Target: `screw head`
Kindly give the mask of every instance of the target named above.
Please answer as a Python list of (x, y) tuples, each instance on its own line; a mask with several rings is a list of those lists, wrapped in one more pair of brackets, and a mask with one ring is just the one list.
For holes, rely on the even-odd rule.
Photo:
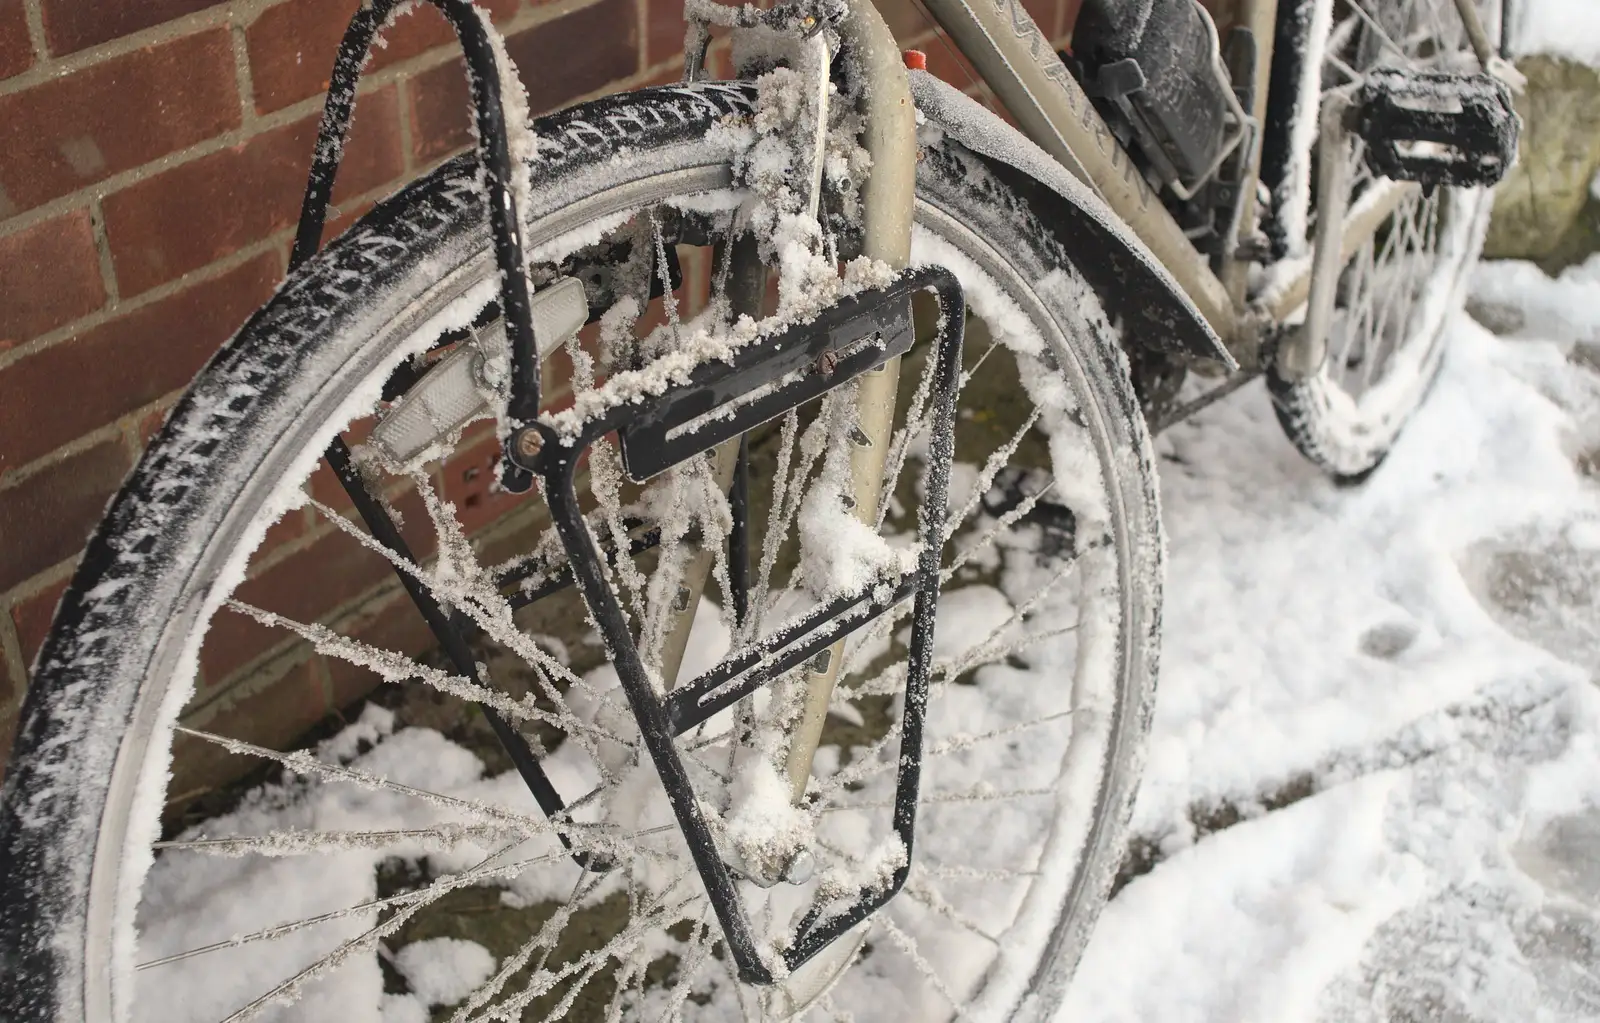
[(519, 430), (513, 438), (514, 449), (519, 457), (530, 460), (538, 457), (544, 445), (544, 436), (536, 429), (530, 427)]
[(809, 849), (801, 849), (790, 862), (784, 876), (784, 881), (790, 884), (797, 885), (804, 884), (812, 878), (815, 872), (816, 864), (815, 858)]
[(840, 357), (835, 349), (827, 349), (820, 354), (816, 364), (818, 372), (825, 377), (831, 376), (837, 367)]

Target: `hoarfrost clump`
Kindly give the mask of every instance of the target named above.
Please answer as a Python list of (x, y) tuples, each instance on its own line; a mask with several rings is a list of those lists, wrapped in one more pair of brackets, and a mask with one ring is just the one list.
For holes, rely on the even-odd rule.
[(802, 573), (814, 595), (821, 599), (860, 591), (880, 579), (893, 578), (913, 569), (921, 546), (896, 549), (846, 506), (842, 478), (823, 480), (807, 494), (799, 516), (799, 529), (802, 553)]
[[(757, 236), (763, 261), (778, 267), (778, 310), (760, 326), (747, 315), (727, 323), (726, 309), (715, 303), (692, 321), (663, 325), (639, 346), (653, 357), (648, 366), (611, 375), (604, 386), (580, 393), (574, 404), (562, 412), (546, 414), (541, 421), (567, 436), (574, 435), (583, 422), (619, 405), (637, 403), (688, 381), (695, 368), (712, 360), (726, 361), (759, 336), (812, 320), (824, 309), (863, 290), (888, 285), (896, 273), (884, 263), (860, 257), (849, 261), (840, 274), (833, 239), (807, 208), (808, 197), (794, 187), (803, 163), (793, 144), (815, 128), (814, 113), (807, 99), (802, 75), (788, 68), (777, 68), (758, 79), (756, 112), (751, 119), (728, 118), (706, 135), (709, 144), (728, 150), (737, 180), (751, 193), (737, 218)], [(842, 124), (829, 132), (824, 158), (824, 178), (838, 182), (860, 180), (871, 162)], [(621, 339), (637, 313), (634, 306), (602, 321), (602, 338)], [(844, 197), (845, 206), (853, 210), (857, 204), (852, 187)]]
[(909, 863), (908, 851), (896, 833), (883, 839), (871, 852), (853, 865), (842, 863), (829, 868), (819, 879), (816, 896), (819, 923), (825, 922), (846, 912), (858, 902), (862, 894), (882, 891), (891, 883), (895, 873)]
[(811, 815), (793, 803), (789, 784), (772, 763), (760, 756), (752, 756), (740, 767), (730, 788), (730, 810), (725, 818), (726, 835), (750, 867), (768, 871), (786, 866), (796, 853), (810, 845), (814, 827)]

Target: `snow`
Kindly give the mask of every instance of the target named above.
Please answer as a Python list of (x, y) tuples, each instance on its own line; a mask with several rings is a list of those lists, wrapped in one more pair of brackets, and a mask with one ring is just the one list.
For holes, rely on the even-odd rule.
[(1265, 396), (1255, 385), (1158, 440), (1170, 551), (1162, 680), (1134, 828), (1155, 866), (1123, 888), (1101, 916), (1060, 1020), (1182, 1020), (1591, 1019), (1600, 996), (1583, 949), (1600, 931), (1600, 876), (1591, 857), (1600, 826), (1600, 694), (1593, 683), (1600, 647), (1592, 617), (1600, 492), (1574, 468), (1574, 456), (1600, 425), (1600, 381), (1571, 340), (1591, 337), (1600, 290), (1592, 265), (1549, 282), (1524, 263), (1478, 267), (1470, 291), (1524, 315), (1518, 338), (1500, 339), (1458, 315), (1441, 380), (1385, 465), (1362, 488), (1333, 487), (1283, 442)]
[(494, 972), (496, 965), (493, 955), (479, 943), (464, 939), (442, 937), (422, 940), (406, 945), (395, 954), (395, 967), (404, 978), (416, 999), (426, 1007), (455, 1005), (464, 999)]
[(1520, 4), (1513, 0), (1512, 13), (1511, 49), (1514, 55), (1546, 54), (1563, 57), (1589, 64), (1600, 64), (1600, 0), (1524, 0)]

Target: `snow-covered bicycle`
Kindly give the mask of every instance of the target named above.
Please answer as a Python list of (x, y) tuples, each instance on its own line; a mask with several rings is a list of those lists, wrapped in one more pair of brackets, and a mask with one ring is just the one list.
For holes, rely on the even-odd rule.
[[(925, 0), (928, 9), (1007, 107), (1020, 131), (901, 55), (873, 6), (853, 0), (792, 0), (765, 11), (692, 0), (685, 82), (590, 102), (536, 121), (495, 32), (465, 0), (432, 0), (455, 26), (469, 64), (479, 150), (417, 180), (317, 251), (360, 71), (375, 34), (407, 4), (370, 0), (351, 22), (334, 74), (288, 281), (196, 379), (115, 501), (67, 591), (33, 674), (0, 814), (0, 1008), (10, 1020), (422, 1019), (435, 1019), (1050, 1018), (1122, 859), (1156, 675), (1164, 555), (1150, 433), (1264, 372), (1290, 439), (1334, 476), (1358, 480), (1381, 460), (1438, 369), (1442, 329), (1517, 137), (1495, 0), (1243, 0), (1224, 35), (1196, 0), (1085, 3), (1070, 56), (1054, 54), (1017, 0)], [(373, 704), (341, 735), (285, 753), (178, 723), (211, 653), (240, 627), (262, 627), (384, 679), (387, 691), (445, 693), (453, 717)], [(287, 515), (386, 561), (432, 635), (432, 651), (414, 658), (372, 639), (369, 616), (296, 619), (275, 589), (252, 584), (252, 555)], [(196, 823), (171, 779), (198, 750), (272, 764), (272, 779)], [(507, 514), (489, 531), (444, 492), (438, 466), (490, 438)], [(707, 40), (731, 31), (740, 81), (703, 82)], [(1189, 371), (1215, 386), (1180, 404)]]

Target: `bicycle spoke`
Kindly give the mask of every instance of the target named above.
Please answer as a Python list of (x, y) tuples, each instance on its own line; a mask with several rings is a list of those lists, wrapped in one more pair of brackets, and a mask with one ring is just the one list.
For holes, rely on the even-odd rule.
[[(1040, 789), (994, 790), (980, 785), (966, 790), (928, 793), (919, 798), (919, 805), (954, 804), (1004, 802), (1029, 798), (1052, 797), (1057, 794), (1054, 789)], [(821, 812), (828, 813), (859, 810), (893, 808), (893, 801), (839, 803), (824, 808)]]
[(600, 738), (628, 747), (632, 745), (629, 741), (584, 723), (570, 713), (551, 712), (539, 707), (528, 698), (518, 699), (469, 679), (421, 664), (401, 654), (377, 648), (334, 632), (325, 626), (297, 622), (263, 609), (230, 599), (227, 606), (254, 619), (262, 625), (284, 629), (307, 641), (319, 653), (374, 672), (388, 682), (397, 683), (415, 680), (460, 699), (494, 709), (508, 717), (523, 721), (537, 721), (552, 724), (579, 738), (598, 732)]
[(295, 774), (320, 777), (353, 783), (368, 788), (386, 790), (409, 796), (433, 805), (503, 822), (512, 830), (526, 837), (560, 832), (576, 839), (579, 832), (599, 830), (599, 826), (570, 822), (555, 823), (547, 819), (530, 817), (484, 801), (464, 799), (410, 786), (358, 769), (317, 760), (305, 751), (284, 753), (239, 740), (177, 725), (175, 732), (215, 744), (231, 752), (276, 761)]
[(230, 857), (257, 855), (273, 857), (292, 856), (337, 849), (383, 849), (401, 842), (418, 843), (430, 848), (444, 849), (481, 838), (498, 836), (516, 830), (507, 826), (488, 824), (461, 824), (448, 822), (429, 827), (370, 831), (315, 831), (293, 830), (263, 835), (218, 837), (155, 842), (151, 847), (157, 850), (185, 850)]
[(913, 867), (914, 871), (952, 880), (973, 881), (1011, 882), (1039, 876), (1038, 870), (998, 870), (977, 868), (969, 865), (940, 864), (919, 856)]
[(1010, 439), (990, 454), (962, 508), (946, 524), (943, 540), (947, 542), (973, 512), (990, 489), (1000, 470), (1006, 466), (1023, 440), (1039, 421), (1042, 410), (1036, 405), (1027, 419), (1014, 433)]
[(884, 931), (935, 991), (939, 993), (953, 1008), (957, 1019), (969, 1019), (969, 1015), (962, 1006), (959, 998), (950, 989), (938, 972), (922, 955), (915, 940), (907, 934), (886, 914), (880, 914), (876, 919), (877, 926)]
[(547, 854), (518, 861), (498, 867), (493, 866), (494, 861), (517, 846), (514, 842), (460, 874), (442, 876), (425, 888), (388, 897), (377, 899), (226, 939), (140, 963), (135, 968), (141, 971), (225, 949), (282, 937), (316, 925), (350, 917), (359, 913), (419, 902), (430, 903), (457, 888), (513, 874), (529, 867), (568, 857), (565, 852)]
[(984, 940), (998, 949), (1002, 946), (1000, 939), (989, 933), (969, 917), (959, 911), (940, 894), (930, 886), (912, 879), (908, 881), (903, 891), (913, 900), (943, 919), (947, 919), (960, 928)]

